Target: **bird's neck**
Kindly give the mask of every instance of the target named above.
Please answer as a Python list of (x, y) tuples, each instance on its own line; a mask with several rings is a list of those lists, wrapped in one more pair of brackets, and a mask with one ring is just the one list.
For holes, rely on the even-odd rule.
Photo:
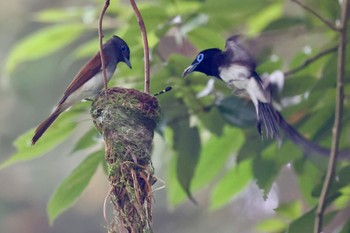
[(213, 76), (218, 79), (222, 80), (222, 77), (220, 77), (220, 69), (219, 71), (220, 64), (222, 64), (224, 62), (225, 58), (225, 54), (222, 52), (215, 54), (215, 56), (213, 56), (213, 58), (211, 62), (212, 63), (209, 67), (208, 73), (211, 73), (207, 75)]

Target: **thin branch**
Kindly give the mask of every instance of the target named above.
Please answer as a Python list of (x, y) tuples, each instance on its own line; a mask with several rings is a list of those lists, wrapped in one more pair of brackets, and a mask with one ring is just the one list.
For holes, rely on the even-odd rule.
[(333, 137), (331, 151), (328, 166), (326, 177), (323, 186), (319, 200), (316, 216), (314, 228), (314, 233), (318, 233), (322, 232), (323, 220), (323, 216), (326, 206), (326, 199), (333, 181), (334, 175), (336, 169), (336, 165), (339, 142), (341, 131), (343, 110), (344, 104), (344, 79), (346, 59), (347, 32), (347, 28), (349, 9), (349, 0), (343, 0), (342, 6), (340, 30), (339, 29), (340, 37), (340, 41), (338, 49), (338, 55), (337, 78), (337, 85), (335, 117), (332, 133), (333, 133)]
[(304, 61), (304, 63), (297, 67), (290, 70), (284, 72), (284, 76), (288, 76), (298, 72), (305, 68), (312, 63), (316, 61), (324, 56), (337, 51), (338, 47), (338, 45), (332, 47), (320, 52), (321, 53), (316, 54), (315, 56), (308, 59)]
[(105, 4), (100, 14), (98, 24), (99, 43), (100, 49), (100, 53), (102, 69), (103, 76), (104, 82), (104, 87), (105, 95), (107, 95), (108, 82), (106, 72), (104, 56), (103, 51), (103, 37), (102, 23), (104, 15), (110, 3), (110, 0), (106, 0), (105, 3)]
[(144, 81), (144, 92), (148, 94), (149, 94), (150, 82), (150, 69), (149, 50), (148, 41), (147, 37), (146, 28), (141, 14), (137, 7), (137, 6), (134, 0), (130, 0), (130, 2), (132, 6), (138, 21), (142, 37), (143, 42), (144, 58), (144, 70), (145, 74)]
[(339, 28), (338, 28), (333, 24), (324, 18), (319, 14), (311, 8), (306, 5), (303, 3), (302, 3), (298, 0), (292, 0), (290, 1), (294, 2), (303, 8), (307, 11), (314, 15), (316, 17), (321, 21), (327, 26), (331, 29), (335, 31), (339, 31)]

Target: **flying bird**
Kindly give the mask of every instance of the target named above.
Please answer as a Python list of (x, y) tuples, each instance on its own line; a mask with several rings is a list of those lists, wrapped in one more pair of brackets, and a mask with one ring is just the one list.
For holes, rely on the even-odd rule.
[[(267, 137), (274, 138), (280, 143), (282, 143), (280, 131), (282, 130), (287, 137), (297, 145), (301, 147), (306, 154), (315, 153), (327, 156), (330, 154), (330, 149), (322, 147), (308, 140), (298, 133), (283, 117), (280, 112), (274, 108), (272, 101), (270, 85), (262, 80), (256, 70), (256, 64), (253, 58), (241, 44), (239, 36), (233, 36), (227, 39), (224, 52), (217, 48), (211, 48), (199, 52), (192, 64), (185, 69), (183, 73), (184, 78), (193, 72), (200, 72), (218, 79), (226, 83), (229, 88), (235, 89), (248, 95), (255, 107), (257, 122), (257, 130), (261, 136), (264, 130)], [(339, 152), (339, 157), (345, 157), (350, 158), (350, 152), (346, 150)]]
[[(32, 145), (34, 145), (61, 113), (73, 105), (85, 99), (95, 98), (103, 87), (104, 86), (104, 82), (100, 52), (97, 52), (97, 54), (83, 66), (73, 80), (69, 85), (51, 114), (36, 128), (35, 133), (32, 139)], [(114, 36), (103, 45), (103, 53), (106, 71), (107, 80), (109, 81), (113, 75), (119, 62), (125, 62), (131, 69), (130, 56), (130, 50), (126, 42), (118, 36)]]

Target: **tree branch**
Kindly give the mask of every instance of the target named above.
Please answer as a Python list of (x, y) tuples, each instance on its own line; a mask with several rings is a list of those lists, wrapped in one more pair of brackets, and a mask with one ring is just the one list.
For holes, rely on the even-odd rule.
[(304, 63), (299, 66), (292, 69), (284, 72), (284, 76), (288, 76), (296, 73), (307, 67), (309, 65), (316, 61), (324, 56), (337, 51), (338, 47), (338, 45), (335, 46), (327, 49), (326, 49), (315, 55), (315, 56), (308, 59), (304, 61)]
[(298, 0), (292, 0), (290, 1), (294, 2), (303, 8), (307, 11), (314, 15), (316, 17), (321, 21), (327, 26), (331, 29), (335, 31), (339, 31), (339, 28), (338, 28), (333, 24), (324, 18), (319, 14), (311, 8), (306, 5), (303, 3), (302, 3)]
[(334, 124), (332, 129), (333, 137), (331, 151), (328, 166), (327, 172), (321, 193), (317, 210), (314, 228), (314, 233), (318, 233), (322, 232), (323, 220), (323, 216), (326, 206), (326, 199), (333, 181), (334, 175), (336, 169), (336, 165), (339, 142), (341, 131), (342, 120), (344, 100), (344, 79), (346, 59), (347, 32), (347, 28), (349, 9), (349, 0), (343, 0), (342, 5), (341, 20), (339, 32), (340, 34), (340, 41), (338, 49), (338, 62), (337, 71), (336, 104)]
[(105, 3), (105, 4), (100, 14), (98, 24), (99, 43), (100, 49), (100, 54), (102, 69), (103, 76), (104, 82), (104, 89), (106, 96), (107, 94), (108, 82), (106, 72), (104, 56), (103, 51), (103, 37), (102, 23), (104, 15), (110, 3), (110, 0), (106, 0)]
[(148, 94), (149, 94), (150, 82), (150, 67), (149, 52), (148, 41), (147, 37), (146, 28), (141, 14), (137, 7), (137, 6), (134, 0), (130, 0), (130, 2), (132, 6), (138, 21), (142, 37), (143, 42), (144, 58), (144, 70), (145, 74), (144, 81), (144, 92)]

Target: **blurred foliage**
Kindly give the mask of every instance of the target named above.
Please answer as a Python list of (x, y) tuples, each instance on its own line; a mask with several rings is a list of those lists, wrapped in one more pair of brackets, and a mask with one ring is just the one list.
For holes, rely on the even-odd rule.
[[(255, 128), (255, 113), (251, 102), (235, 96), (221, 83), (217, 82), (215, 88), (206, 96), (198, 98), (196, 94), (205, 89), (208, 79), (199, 73), (184, 81), (180, 76), (198, 51), (211, 47), (223, 48), (227, 36), (238, 33), (248, 35), (253, 42), (252, 51), (260, 63), (258, 69), (259, 73), (293, 69), (318, 53), (337, 44), (337, 35), (309, 13), (299, 9), (297, 5), (285, 0), (154, 0), (140, 2), (139, 6), (147, 27), (151, 53), (152, 76), (151, 90), (155, 93), (169, 85), (173, 87), (172, 92), (159, 96), (163, 114), (158, 131), (164, 135), (172, 155), (167, 165), (169, 173), (166, 181), (169, 204), (175, 206), (187, 200), (186, 194), (194, 193), (206, 187), (210, 194), (210, 208), (217, 209), (228, 203), (244, 190), (249, 183), (256, 182), (266, 198), (282, 167), (291, 166), (296, 175), (302, 199), (282, 204), (276, 211), (275, 217), (266, 220), (256, 227), (259, 232), (311, 232), (314, 216), (314, 211), (325, 172), (327, 160), (303, 155), (299, 148), (286, 140), (279, 148), (275, 141), (260, 138)], [(330, 147), (335, 100), (336, 53), (325, 56), (296, 73), (288, 76), (279, 103), (284, 101), (282, 113), (287, 120), (305, 136), (325, 146)], [(78, 45), (68, 56), (75, 59), (86, 59), (98, 50), (98, 43), (96, 25), (102, 3), (90, 2), (85, 6), (43, 10), (35, 14), (33, 19), (44, 24), (42, 28), (16, 43), (5, 64), (5, 72), (10, 75), (21, 63), (40, 58), (56, 52), (76, 41)], [(118, 68), (118, 78), (111, 81), (110, 85), (121, 85), (141, 89), (143, 73), (143, 52), (139, 28), (131, 8), (126, 1), (113, 0), (104, 19), (104, 32), (106, 40), (113, 34), (117, 34), (127, 41), (131, 50), (132, 71), (121, 64)], [(98, 132), (92, 128), (77, 143), (73, 151), (88, 149), (90, 154), (58, 188), (50, 201), (48, 209), (51, 223), (64, 210), (74, 203), (86, 187), (100, 160), (100, 147), (96, 147)], [(0, 166), (2, 167), (41, 156), (69, 137), (76, 126), (73, 119), (80, 113), (82, 106), (85, 112), (89, 106), (83, 104), (62, 115), (34, 147), (29, 146), (33, 130), (21, 135), (14, 144), (18, 151)], [(348, 161), (339, 161), (335, 183), (330, 192), (329, 206), (334, 203), (334, 211), (326, 216), (328, 221), (348, 207), (350, 186)], [(338, 20), (340, 9), (337, 1), (324, 1), (308, 0), (307, 4), (332, 22)], [(349, 146), (350, 120), (349, 101), (346, 101), (342, 128), (341, 147)], [(274, 44), (282, 45), (290, 55), (273, 58), (275, 51)], [(299, 50), (288, 51), (288, 44), (294, 42), (297, 37), (302, 37)], [(350, 222), (348, 218), (343, 231), (348, 233)]]

